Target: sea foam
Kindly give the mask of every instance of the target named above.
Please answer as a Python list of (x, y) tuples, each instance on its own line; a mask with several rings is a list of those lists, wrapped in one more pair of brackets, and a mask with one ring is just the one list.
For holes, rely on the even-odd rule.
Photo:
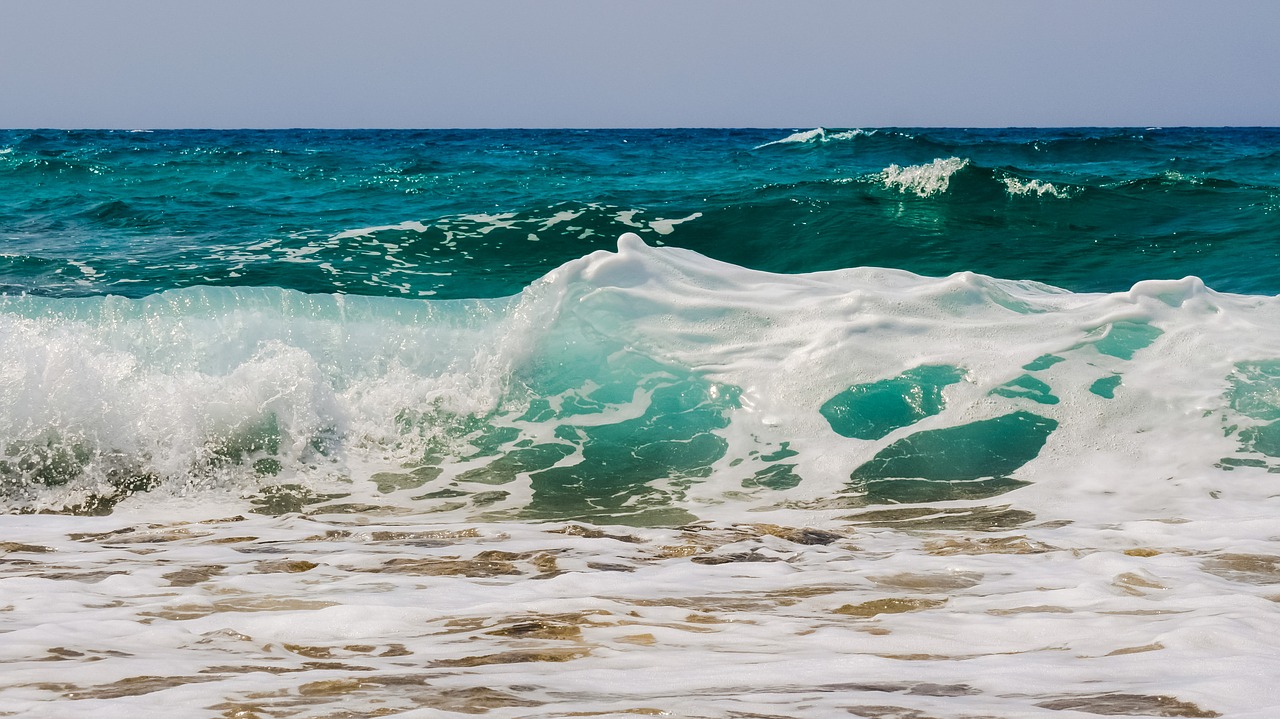
[(1024, 179), (1007, 175), (1000, 179), (1004, 184), (1008, 193), (1014, 196), (1027, 196), (1034, 195), (1041, 198), (1047, 196), (1064, 199), (1071, 196), (1069, 190), (1038, 179)]
[(835, 141), (850, 140), (861, 136), (874, 134), (874, 130), (869, 131), (860, 129), (845, 130), (832, 132), (824, 128), (816, 128), (811, 130), (795, 132), (787, 137), (758, 145), (753, 149), (758, 149), (775, 145), (824, 143)]
[(968, 159), (953, 157), (936, 159), (926, 164), (902, 167), (896, 164), (889, 165), (877, 176), (886, 188), (898, 189), (902, 193), (912, 193), (922, 197), (927, 197), (947, 191), (953, 176), (971, 163)]

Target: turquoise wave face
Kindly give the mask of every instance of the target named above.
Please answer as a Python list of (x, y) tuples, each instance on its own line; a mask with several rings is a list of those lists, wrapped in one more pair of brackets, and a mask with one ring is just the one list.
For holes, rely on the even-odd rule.
[(600, 251), (564, 264), (510, 299), (422, 300), (305, 293), (277, 288), (186, 288), (138, 299), (9, 297), (0, 301), (0, 495), (7, 510), (107, 514), (121, 502), (228, 493), (256, 512), (440, 512), (488, 520), (577, 519), (603, 523), (682, 524), (705, 518), (739, 521), (759, 510), (803, 511), (982, 500), (1026, 487), (1073, 502), (1121, 478), (1132, 493), (1158, 495), (1170, 477), (1217, 484), (1230, 472), (1279, 472), (1277, 300), (1218, 293), (1194, 279), (1142, 282), (1122, 294), (1087, 294), (963, 273), (939, 279), (870, 267), (800, 276), (758, 272), (624, 234), (615, 252)]
[(1280, 293), (1280, 259), (1274, 249), (1280, 192), (1280, 130), (1260, 129), (890, 130), (869, 131), (685, 130), (642, 131), (338, 131), (0, 132), (0, 290), (52, 296), (145, 295), (185, 286), (278, 286), (302, 291), (435, 298), (510, 296), (563, 263), (612, 245), (624, 231), (759, 270), (790, 273), (864, 266), (895, 267), (930, 276), (965, 270), (996, 277), (1037, 280), (1076, 291), (1117, 291), (1144, 279), (1197, 275), (1220, 292)]

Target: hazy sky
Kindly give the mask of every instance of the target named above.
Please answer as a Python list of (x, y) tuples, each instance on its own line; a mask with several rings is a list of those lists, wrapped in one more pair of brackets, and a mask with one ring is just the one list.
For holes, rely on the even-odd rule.
[(780, 127), (1086, 125), (1280, 125), (1280, 3), (1275, 0), (639, 0), (209, 0), (0, 0), (0, 127), (567, 127), (730, 126)]

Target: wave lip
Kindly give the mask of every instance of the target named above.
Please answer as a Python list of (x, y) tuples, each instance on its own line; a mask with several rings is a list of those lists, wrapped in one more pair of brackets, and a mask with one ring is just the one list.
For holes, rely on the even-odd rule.
[(760, 149), (768, 146), (790, 144), (818, 144), (832, 141), (849, 140), (860, 136), (874, 134), (875, 131), (868, 131), (860, 129), (855, 129), (831, 132), (821, 127), (809, 130), (796, 132), (784, 138), (764, 143), (753, 148)]
[(1071, 197), (1071, 192), (1069, 188), (1059, 186), (1037, 179), (1025, 179), (1006, 174), (1001, 180), (1005, 186), (1007, 194), (1014, 196), (1035, 196), (1041, 198), (1048, 196), (1061, 199), (1065, 199)]
[(897, 189), (904, 194), (911, 192), (922, 198), (947, 192), (952, 177), (958, 172), (971, 164), (968, 158), (951, 157), (934, 159), (931, 163), (903, 167), (893, 163), (875, 176), (887, 189)]
[(953, 180), (963, 171), (967, 171), (983, 186), (995, 182), (1002, 185), (1007, 195), (1017, 197), (1028, 196), (1067, 199), (1073, 195), (1073, 188), (1039, 179), (1021, 177), (1002, 170), (996, 170), (973, 164), (970, 158), (953, 157), (937, 158), (928, 163), (903, 166), (892, 164), (881, 171), (870, 176), (870, 181), (880, 183), (887, 189), (895, 189), (904, 194), (912, 194), (924, 198), (947, 193)]

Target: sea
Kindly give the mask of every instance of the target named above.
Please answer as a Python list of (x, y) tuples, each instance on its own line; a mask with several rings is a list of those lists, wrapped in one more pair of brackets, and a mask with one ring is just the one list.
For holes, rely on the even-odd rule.
[(1280, 128), (1144, 128), (1036, 129), (293, 130), (0, 131), (0, 717), (242, 719), (623, 717), (949, 719), (1122, 716), (1275, 718), (1280, 705)]

